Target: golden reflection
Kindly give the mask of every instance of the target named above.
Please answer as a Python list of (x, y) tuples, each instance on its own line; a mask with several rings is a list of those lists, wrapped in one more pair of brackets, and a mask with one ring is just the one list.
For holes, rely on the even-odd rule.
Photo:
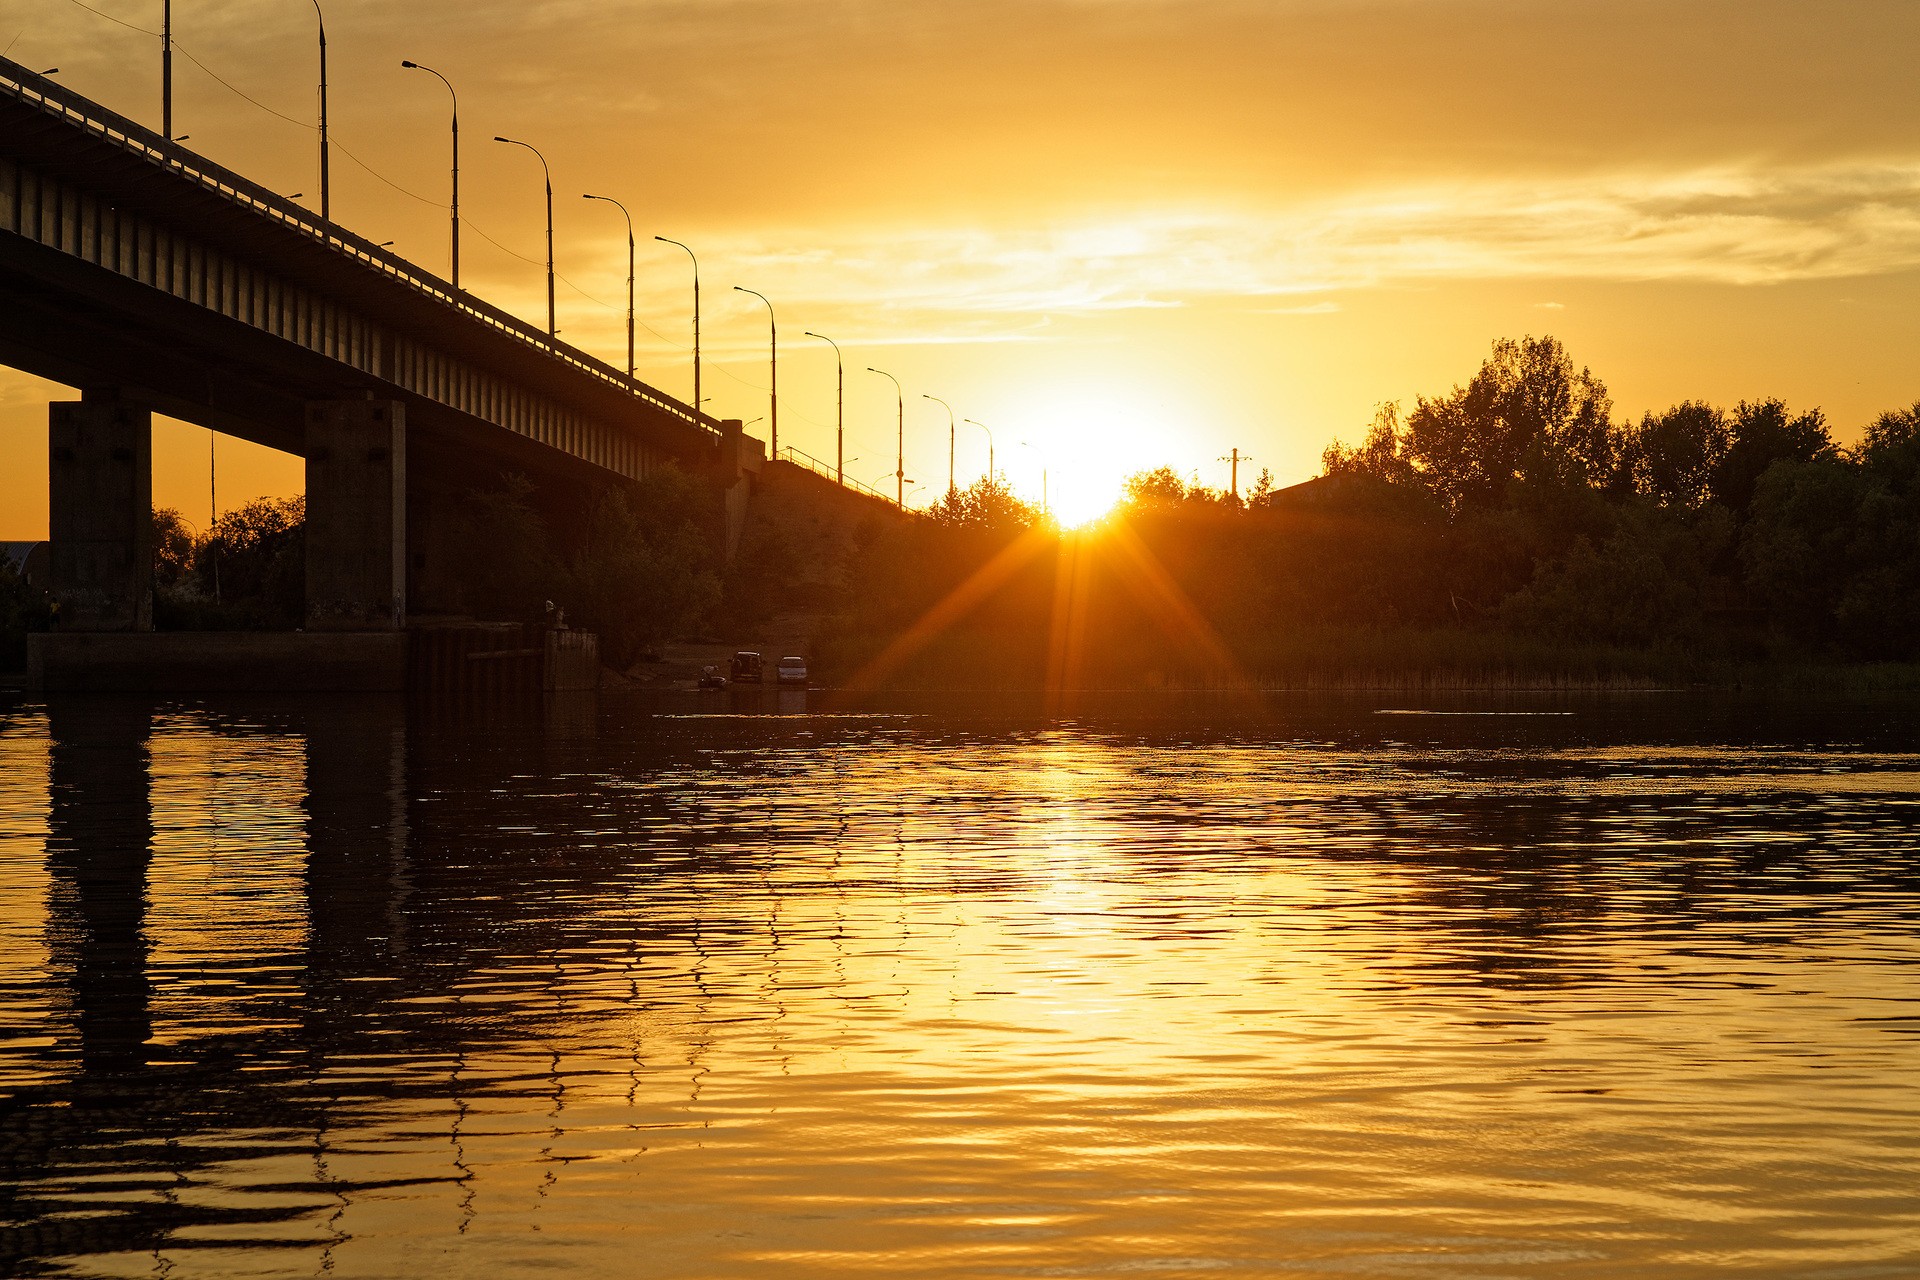
[[(1573, 735), (1537, 749), (1325, 744), (1331, 733), (1238, 734), (878, 718), (603, 719), (593, 735), (528, 726), (435, 739), (388, 716), (328, 708), (271, 725), (190, 716), (0, 729), (8, 939), (46, 926), (71, 964), (48, 974), (0, 963), (5, 1017), (70, 997), (95, 1029), (141, 987), (82, 958), (88, 929), (152, 982), (153, 1043), (86, 1061), (29, 1035), (0, 1043), (0, 1080), (34, 1082), (10, 1112), (58, 1140), (12, 1144), (19, 1213), (39, 1223), (74, 1214), (140, 1244), (114, 1252), (48, 1232), (50, 1257), (82, 1276), (148, 1269), (389, 1274), (429, 1254), (448, 1272), (631, 1274), (637, 1257), (663, 1273), (757, 1277), (1283, 1268), (1291, 1274), (1389, 1274), (1412, 1251), (1434, 1276), (1897, 1270), (1916, 1247), (1905, 1021), (1920, 1001), (1904, 814), (1917, 771), (1910, 753), (1652, 747), (1641, 757)], [(77, 777), (101, 800), (147, 795), (146, 954), (124, 946), (127, 922), (62, 847), (104, 855), (125, 830), (49, 791)], [(1785, 807), (1775, 793), (1838, 767), (1859, 784)], [(93, 904), (49, 904), (25, 848)], [(238, 860), (237, 831), (264, 856)]]

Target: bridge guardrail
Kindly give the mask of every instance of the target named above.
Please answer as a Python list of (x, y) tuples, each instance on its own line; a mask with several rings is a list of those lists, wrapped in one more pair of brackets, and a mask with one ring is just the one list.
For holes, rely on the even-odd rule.
[(892, 505), (894, 500), (865, 484), (856, 480), (845, 479), (836, 474), (836, 470), (821, 460), (791, 446), (785, 446), (780, 451), (780, 458), (810, 470), (846, 488)]
[(421, 270), (404, 259), (237, 174), (163, 138), (140, 125), (83, 98), (81, 107), (58, 92), (60, 86), (16, 63), (0, 57), (0, 93), (73, 124), (126, 151), (163, 166), (208, 191), (274, 219), (428, 297), (699, 430), (720, 439), (719, 424), (705, 414), (660, 395), (587, 354), (551, 338), (531, 325)]

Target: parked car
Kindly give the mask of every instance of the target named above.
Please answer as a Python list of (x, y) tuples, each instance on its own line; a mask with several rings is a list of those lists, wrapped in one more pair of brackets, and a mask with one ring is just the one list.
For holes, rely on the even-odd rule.
[(738, 651), (731, 660), (730, 673), (732, 682), (737, 683), (747, 682), (758, 683), (762, 681), (762, 657), (759, 653), (750, 651)]
[(788, 656), (780, 659), (777, 668), (777, 680), (780, 685), (806, 685), (809, 678), (808, 668), (804, 657)]

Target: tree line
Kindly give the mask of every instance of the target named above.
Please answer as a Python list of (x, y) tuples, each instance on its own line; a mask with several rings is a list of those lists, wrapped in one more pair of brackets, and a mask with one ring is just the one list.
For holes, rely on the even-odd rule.
[[(889, 642), (958, 591), (981, 597), (908, 663), (914, 680), (932, 683), (967, 670), (1017, 683), (1057, 681), (1074, 660), (1086, 684), (1266, 677), (1304, 670), (1461, 665), (1706, 678), (1752, 664), (1914, 662), (1920, 649), (1920, 404), (1880, 415), (1853, 447), (1840, 447), (1824, 415), (1765, 398), (1723, 407), (1691, 400), (1631, 421), (1617, 415), (1604, 382), (1550, 337), (1498, 341), (1472, 378), (1445, 394), (1382, 407), (1358, 444), (1331, 443), (1318, 479), (1278, 490), (1266, 474), (1243, 496), (1206, 488), (1164, 467), (1132, 477), (1123, 503), (1098, 531), (1061, 533), (996, 483), (951, 496), (901, 537), (870, 545), (852, 568), (843, 624), (829, 638), (851, 671), (885, 656)], [(969, 578), (1022, 542), (1034, 550), (983, 592)]]

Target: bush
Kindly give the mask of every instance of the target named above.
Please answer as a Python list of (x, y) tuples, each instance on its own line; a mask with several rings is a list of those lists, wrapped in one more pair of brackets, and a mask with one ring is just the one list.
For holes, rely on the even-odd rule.
[(26, 669), (27, 634), (51, 629), (53, 613), (51, 602), (47, 595), (21, 577), (10, 559), (0, 555), (0, 670), (15, 672)]

